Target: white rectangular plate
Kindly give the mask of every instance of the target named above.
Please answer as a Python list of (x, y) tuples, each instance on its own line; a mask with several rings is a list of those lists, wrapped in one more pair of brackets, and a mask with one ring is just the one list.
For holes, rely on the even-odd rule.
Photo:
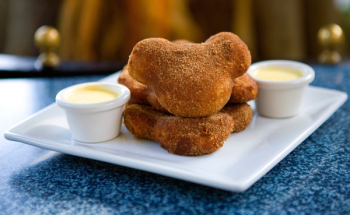
[[(270, 170), (311, 134), (335, 112), (347, 100), (347, 93), (315, 87), (308, 87), (303, 112), (297, 116), (286, 119), (272, 119), (261, 117), (256, 113), (254, 103), (250, 103), (254, 111), (254, 117), (249, 127), (242, 132), (232, 134), (221, 149), (211, 154), (200, 156), (189, 157), (173, 155), (161, 148), (155, 141), (134, 138), (123, 125), (121, 133), (117, 138), (106, 142), (91, 144), (76, 143), (71, 137), (64, 113), (56, 104), (51, 105), (10, 129), (5, 134), (5, 138), (43, 148), (73, 155), (111, 163), (151, 172), (180, 179), (229, 191), (242, 192), (248, 188)], [(116, 73), (100, 81), (105, 82), (115, 82), (119, 74)]]

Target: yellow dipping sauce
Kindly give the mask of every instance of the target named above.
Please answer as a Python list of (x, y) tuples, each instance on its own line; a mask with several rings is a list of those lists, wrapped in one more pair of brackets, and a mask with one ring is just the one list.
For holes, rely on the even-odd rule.
[(111, 91), (108, 87), (95, 85), (97, 86), (89, 86), (76, 89), (67, 94), (64, 98), (66, 101), (74, 103), (84, 104), (88, 104), (99, 103), (109, 101), (114, 99), (118, 97), (119, 95), (118, 93)]
[(277, 81), (287, 81), (297, 79), (302, 77), (304, 75), (303, 74), (300, 70), (293, 68), (272, 66), (270, 67), (263, 67), (258, 69), (253, 72), (253, 75), (254, 77), (266, 80)]

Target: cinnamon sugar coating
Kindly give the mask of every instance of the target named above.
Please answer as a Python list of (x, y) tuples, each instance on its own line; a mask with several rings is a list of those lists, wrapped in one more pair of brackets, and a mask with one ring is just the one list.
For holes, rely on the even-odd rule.
[[(145, 85), (138, 82), (130, 76), (126, 65), (122, 71), (118, 79), (118, 83), (122, 84), (129, 88), (131, 93), (131, 97), (130, 102), (133, 103), (146, 104), (150, 104), (154, 108), (159, 111), (165, 113), (169, 113), (158, 101), (152, 89), (150, 89)], [(258, 94), (258, 88), (256, 83), (246, 72), (245, 74), (235, 79), (233, 85), (232, 92), (228, 103), (245, 103), (256, 98)]]
[(125, 85), (130, 91), (131, 95), (130, 94), (130, 99), (129, 101), (133, 103), (148, 104), (147, 97), (149, 93), (149, 91), (147, 85), (142, 84), (134, 80), (129, 74), (127, 66), (124, 66), (124, 67), (118, 78), (118, 83), (121, 84)]
[(234, 79), (234, 83), (232, 92), (231, 96), (229, 100), (229, 103), (244, 103), (257, 98), (258, 94), (258, 88), (257, 84), (254, 79), (250, 77), (246, 72), (245, 74), (238, 78)]
[(240, 132), (246, 129), (249, 125), (251, 121), (253, 116), (253, 112), (250, 106), (246, 103), (241, 103), (243, 104), (228, 104), (218, 113), (225, 113), (229, 115), (232, 119), (234, 123), (234, 125), (232, 128), (231, 132), (236, 132), (234, 133)]
[(157, 100), (166, 110), (175, 115), (185, 117), (200, 117), (213, 115), (223, 108), (230, 98), (232, 92), (233, 82), (235, 78), (243, 75), (247, 70), (251, 62), (251, 58), (250, 53), (246, 45), (235, 35), (231, 33), (223, 32), (210, 37), (205, 43), (199, 44), (190, 44), (186, 43), (176, 44), (160, 38), (155, 38), (143, 40), (136, 44), (129, 59), (128, 68), (130, 75), (139, 82), (152, 89)]
[(125, 66), (122, 71), (118, 79), (118, 83), (124, 85), (129, 88), (130, 92), (131, 92), (130, 103), (146, 104), (150, 104), (152, 107), (161, 112), (165, 113), (169, 113), (158, 101), (152, 89), (146, 85), (140, 83), (131, 77), (128, 71), (127, 66)]
[[(130, 105), (126, 105), (124, 115), (124, 123), (127, 128), (135, 137), (151, 139), (159, 142), (161, 147), (167, 150), (168, 152), (179, 155), (201, 155), (214, 152), (223, 146), (224, 141), (228, 138), (231, 132), (237, 132), (246, 128), (249, 124), (252, 118), (252, 111), (249, 105), (245, 104), (234, 104), (226, 106), (222, 111), (208, 117), (198, 118), (185, 118), (159, 112), (148, 105), (132, 104)], [(239, 116), (243, 117), (235, 117)]]

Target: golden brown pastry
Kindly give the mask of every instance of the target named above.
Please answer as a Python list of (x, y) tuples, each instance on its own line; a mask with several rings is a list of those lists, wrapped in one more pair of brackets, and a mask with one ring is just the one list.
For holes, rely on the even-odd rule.
[(258, 88), (257, 84), (254, 80), (254, 79), (250, 77), (246, 72), (245, 74), (238, 78), (234, 79), (234, 83), (230, 99), (229, 98), (229, 103), (244, 103), (257, 98), (258, 94)]
[(124, 119), (124, 123), (127, 128), (135, 137), (151, 139), (159, 142), (161, 147), (172, 153), (179, 155), (201, 155), (214, 152), (223, 146), (224, 141), (228, 138), (231, 132), (238, 132), (246, 128), (249, 124), (252, 118), (252, 110), (248, 104), (236, 104), (228, 105), (220, 112), (208, 117), (198, 118), (185, 118), (159, 112), (147, 105), (133, 104), (125, 106)]
[[(154, 108), (159, 111), (165, 113), (169, 113), (158, 101), (153, 91), (148, 89), (146, 85), (140, 83), (131, 77), (128, 71), (127, 66), (125, 66), (122, 71), (118, 79), (118, 83), (122, 84), (129, 88), (131, 94), (131, 98), (130, 102), (133, 103), (146, 104), (150, 104)], [(228, 103), (245, 103), (256, 98), (258, 94), (258, 88), (256, 82), (246, 73), (238, 78), (234, 79), (234, 82), (230, 99)]]
[(148, 104), (152, 105), (156, 110), (166, 113), (170, 113), (164, 108), (163, 108), (156, 98), (153, 91), (151, 90), (145, 85), (138, 82), (131, 77), (128, 71), (127, 66), (125, 66), (122, 71), (118, 79), (118, 83), (122, 84), (129, 88), (131, 95), (129, 103)]
[(235, 78), (243, 75), (247, 70), (251, 62), (251, 58), (250, 53), (246, 45), (235, 35), (231, 33), (223, 32), (210, 37), (205, 43), (199, 44), (176, 44), (160, 38), (155, 38), (143, 40), (136, 44), (129, 59), (128, 68), (130, 75), (140, 83), (147, 85), (148, 89), (153, 91), (157, 101), (167, 110), (174, 115), (185, 117), (200, 117), (213, 115), (223, 108), (230, 98), (232, 92), (233, 82)]
[(232, 129), (232, 132), (240, 132), (246, 129), (249, 125), (252, 119), (253, 115), (253, 113), (251, 107), (247, 103), (244, 103), (240, 104), (228, 104), (218, 113), (225, 113), (229, 115), (232, 119), (234, 123), (234, 125)]

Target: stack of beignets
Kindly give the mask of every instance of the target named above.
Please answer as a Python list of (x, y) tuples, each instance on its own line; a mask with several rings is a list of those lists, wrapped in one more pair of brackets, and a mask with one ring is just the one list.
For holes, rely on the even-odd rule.
[(130, 56), (128, 64), (123, 70), (117, 82), (128, 87), (131, 92), (131, 101), (125, 106), (124, 117), (124, 123), (127, 128), (135, 137), (152, 139), (160, 143), (161, 147), (172, 153), (180, 155), (200, 155), (213, 152), (220, 148), (232, 132), (238, 132), (243, 130), (249, 125), (253, 114), (251, 108), (246, 102), (256, 98), (258, 94), (257, 86), (253, 79), (245, 73), (249, 67), (251, 62), (250, 52), (245, 44), (235, 34), (223, 32), (210, 37), (205, 43), (197, 44), (184, 41), (172, 42), (158, 38), (146, 39), (136, 44)]

